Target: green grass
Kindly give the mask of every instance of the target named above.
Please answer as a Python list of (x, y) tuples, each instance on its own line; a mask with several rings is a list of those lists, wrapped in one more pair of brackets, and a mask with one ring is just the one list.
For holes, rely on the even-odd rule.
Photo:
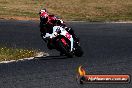
[(38, 13), (41, 8), (47, 8), (49, 12), (49, 13), (57, 15), (62, 17), (63, 19), (68, 20), (76, 20), (93, 21), (131, 21), (132, 19), (132, 0), (95, 0), (14, 0), (0, 0), (0, 18), (20, 17), (25, 18), (23, 17), (33, 18), (37, 18), (39, 21), (39, 18)]
[(24, 58), (32, 57), (36, 55), (38, 51), (36, 50), (30, 50), (26, 49), (28, 50), (22, 49), (17, 49), (13, 48), (1, 47), (0, 50), (0, 61), (7, 61), (12, 60), (16, 60)]

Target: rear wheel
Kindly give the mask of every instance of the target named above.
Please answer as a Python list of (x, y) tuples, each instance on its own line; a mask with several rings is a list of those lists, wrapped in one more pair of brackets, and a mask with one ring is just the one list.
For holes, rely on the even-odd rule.
[(78, 45), (75, 50), (75, 52), (74, 50), (75, 56), (80, 57), (84, 54), (83, 53), (82, 48)]

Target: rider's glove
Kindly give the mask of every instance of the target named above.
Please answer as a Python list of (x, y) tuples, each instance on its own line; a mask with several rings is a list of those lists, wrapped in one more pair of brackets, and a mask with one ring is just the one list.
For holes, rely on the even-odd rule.
[(47, 42), (47, 40), (44, 34), (42, 33), (41, 32), (41, 36), (44, 41)]

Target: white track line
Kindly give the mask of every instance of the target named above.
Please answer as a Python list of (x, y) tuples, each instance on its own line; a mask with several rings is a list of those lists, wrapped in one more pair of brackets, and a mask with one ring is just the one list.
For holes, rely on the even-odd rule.
[[(5, 63), (9, 63), (21, 61), (30, 60), (34, 59), (34, 57), (28, 57), (30, 58), (25, 58), (17, 60), (4, 61), (1, 61), (0, 64)], [(35, 57), (45, 57), (50, 55), (48, 53), (40, 52), (38, 53), (37, 54)]]
[(132, 21), (120, 21), (118, 22), (105, 22), (108, 23), (132, 23)]

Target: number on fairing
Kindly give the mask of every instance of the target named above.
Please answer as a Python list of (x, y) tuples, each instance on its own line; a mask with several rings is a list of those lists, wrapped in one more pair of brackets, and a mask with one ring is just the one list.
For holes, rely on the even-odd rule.
[(56, 32), (60, 31), (60, 27), (59, 26), (56, 30)]

